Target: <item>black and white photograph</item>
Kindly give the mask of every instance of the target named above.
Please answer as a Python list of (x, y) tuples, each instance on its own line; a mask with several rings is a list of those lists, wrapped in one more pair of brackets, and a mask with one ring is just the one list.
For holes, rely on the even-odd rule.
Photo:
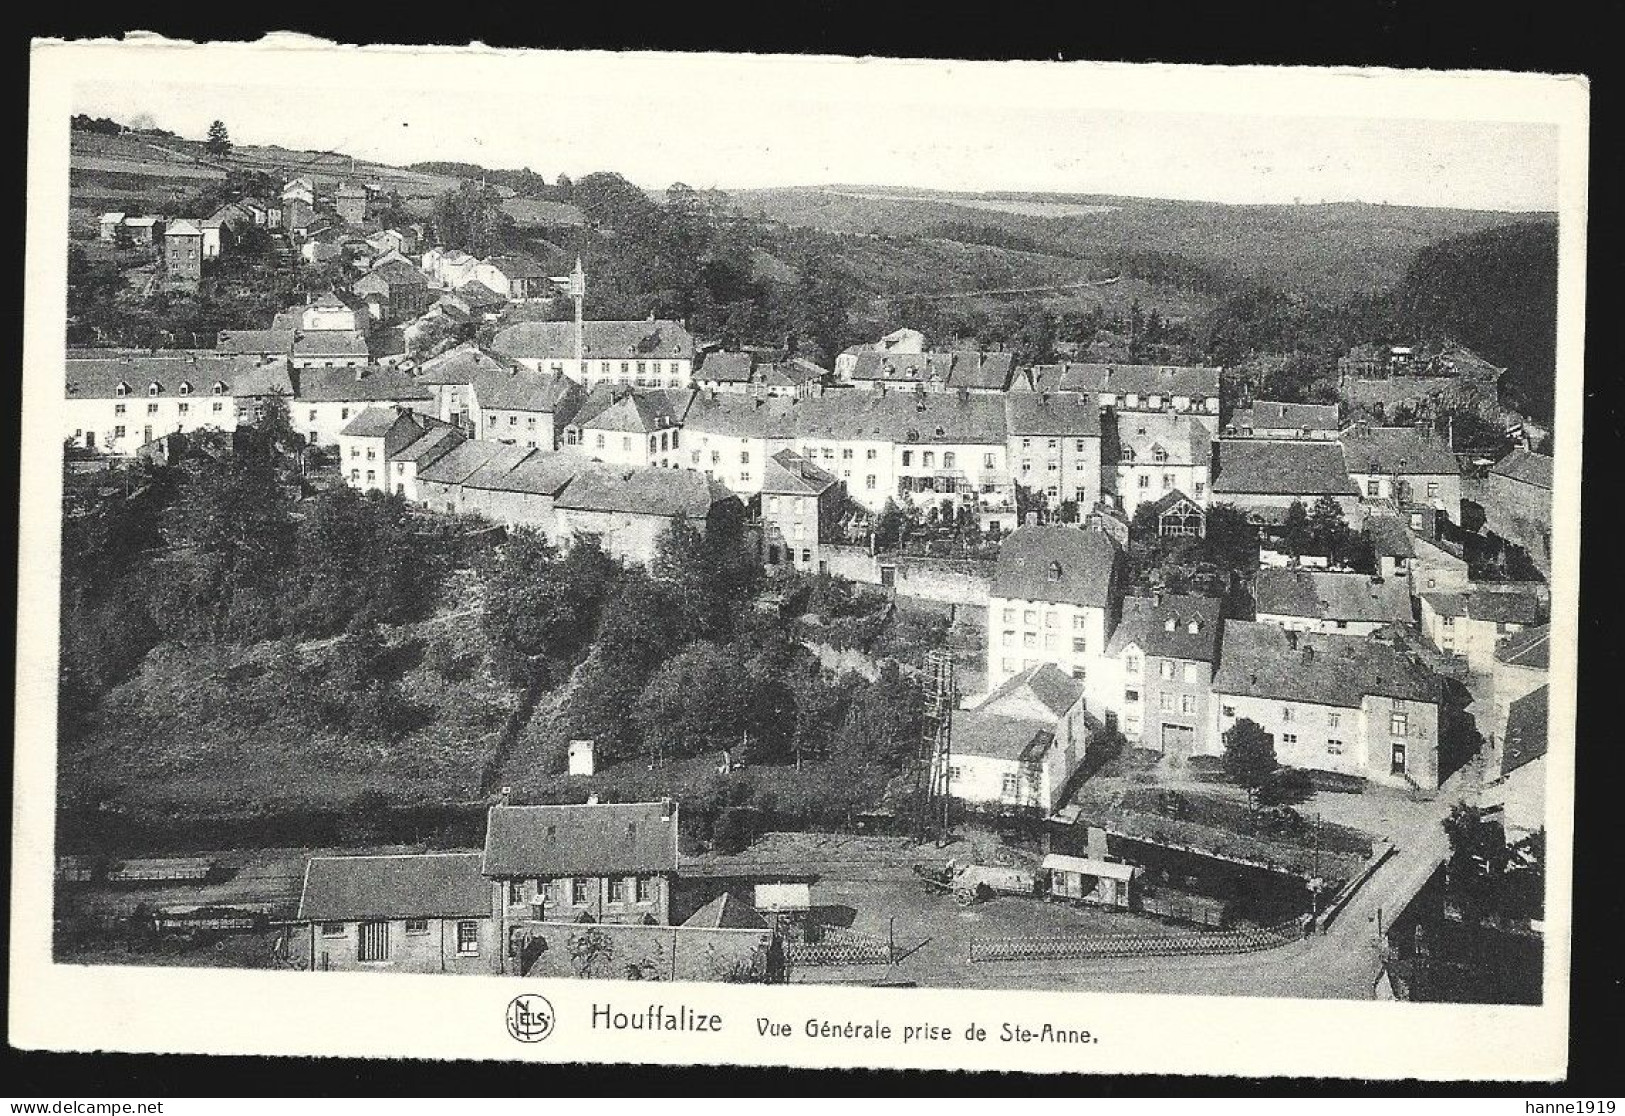
[[(734, 986), (732, 1031), (817, 1038), (787, 1004), (877, 989), (901, 1007), (924, 990), (1146, 997), (1138, 1010), (1171, 1014), (1205, 998), (1372, 1002), (1419, 1027), (1415, 1004), (1563, 1010), (1568, 947), (1581, 383), (1578, 304), (1562, 343), (1559, 290), (1583, 282), (1585, 94), (1531, 74), (1482, 99), (1466, 76), (1435, 74), (1440, 99), (1298, 71), (1305, 95), (1262, 98), (1220, 69), (793, 57), (495, 52), (333, 53), (316, 81), (277, 78), (319, 47), (237, 64), (227, 47), (87, 47), (32, 141), (62, 161), (49, 198), (30, 195), (29, 327), (24, 612), (38, 623), (37, 672), (18, 675), (43, 789), (30, 806), (51, 972), (254, 978), (330, 1005), (413, 976), (414, 1003), (480, 989), (512, 1057), (555, 1029), (554, 1005), (574, 995), (577, 1031), (705, 1031), (696, 985)], [(1043, 1057), (1103, 1040), (1049, 1012)]]

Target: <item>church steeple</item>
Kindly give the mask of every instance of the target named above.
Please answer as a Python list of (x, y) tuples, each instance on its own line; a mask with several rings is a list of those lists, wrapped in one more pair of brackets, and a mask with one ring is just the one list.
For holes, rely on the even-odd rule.
[(584, 358), (583, 304), (584, 300), (586, 279), (579, 255), (569, 279), (569, 294), (574, 304), (574, 353), (577, 373), (583, 383), (587, 378)]

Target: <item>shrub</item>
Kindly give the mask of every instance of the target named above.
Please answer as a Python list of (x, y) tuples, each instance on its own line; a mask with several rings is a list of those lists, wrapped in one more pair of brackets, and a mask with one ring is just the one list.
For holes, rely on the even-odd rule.
[(728, 854), (741, 852), (750, 845), (752, 837), (752, 825), (748, 810), (743, 808), (729, 807), (721, 811), (713, 828), (712, 837), (713, 852)]
[(1294, 768), (1284, 768), (1273, 774), (1258, 790), (1258, 802), (1265, 806), (1279, 806), (1300, 803), (1312, 795), (1315, 788), (1314, 782), (1307, 771)]

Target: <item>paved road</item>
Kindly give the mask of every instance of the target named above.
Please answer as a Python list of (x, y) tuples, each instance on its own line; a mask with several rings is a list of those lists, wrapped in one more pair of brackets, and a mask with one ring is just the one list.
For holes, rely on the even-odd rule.
[[(1384, 927), (1404, 908), (1448, 855), (1448, 840), (1440, 823), (1465, 788), (1466, 778), (1453, 781), (1425, 810), (1417, 810), (1402, 828), (1390, 835), (1397, 849), (1358, 890), (1325, 932), (1278, 948), (1247, 954), (1001, 963), (966, 963), (955, 971), (954, 986), (996, 988), (1070, 989), (1105, 992), (1225, 995), (1296, 998), (1371, 999), (1380, 973), (1379, 914)], [(799, 974), (809, 982), (874, 983), (883, 979), (916, 980), (906, 959), (888, 972), (880, 967)]]

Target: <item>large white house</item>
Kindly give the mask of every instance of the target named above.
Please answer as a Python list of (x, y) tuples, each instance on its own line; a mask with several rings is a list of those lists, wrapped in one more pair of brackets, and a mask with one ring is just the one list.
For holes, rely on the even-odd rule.
[(937, 755), (933, 774), (939, 788), (958, 800), (992, 808), (1038, 810), (1047, 815), (1059, 807), (1070, 780), (1084, 760), (1090, 723), (1087, 713), (1084, 686), (1054, 665), (1045, 662), (1014, 675), (973, 709), (953, 713), (951, 743), (947, 756)]
[(993, 692), (1009, 678), (1044, 663), (1051, 663), (1085, 684), (1093, 707), (1108, 707), (1095, 696), (1104, 696), (1106, 681), (1100, 668), (1116, 602), (1120, 598), (1121, 556), (1115, 542), (1103, 532), (1064, 526), (1020, 527), (1001, 544), (988, 600), (987, 643), (988, 690)]
[(588, 388), (603, 384), (633, 388), (686, 389), (691, 385), (695, 352), (694, 338), (680, 322), (649, 320), (645, 321), (520, 322), (497, 331), (491, 345), (493, 352), (533, 370), (559, 372)]
[(254, 357), (227, 357), (179, 352), (169, 355), (67, 360), (65, 366), (64, 439), (84, 448), (113, 454), (132, 454), (156, 438), (206, 429), (235, 430), (240, 421), (253, 421), (260, 398), (292, 394), (285, 362), (266, 362)]

